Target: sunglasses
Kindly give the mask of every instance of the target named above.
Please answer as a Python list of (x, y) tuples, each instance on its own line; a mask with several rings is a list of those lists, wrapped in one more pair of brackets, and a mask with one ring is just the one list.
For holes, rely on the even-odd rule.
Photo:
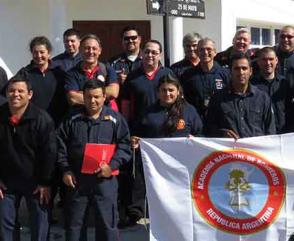
[(289, 39), (292, 39), (294, 36), (293, 35), (281, 34), (280, 37), (282, 39), (287, 39), (285, 38)]
[(123, 39), (124, 41), (128, 41), (133, 40), (134, 41), (139, 37), (137, 36), (124, 36)]

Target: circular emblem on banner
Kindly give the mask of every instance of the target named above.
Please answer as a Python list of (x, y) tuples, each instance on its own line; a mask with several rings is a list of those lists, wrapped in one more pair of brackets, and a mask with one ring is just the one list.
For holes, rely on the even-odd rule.
[(226, 232), (242, 235), (254, 233), (261, 231), (271, 225), (277, 217), (284, 202), (285, 192), (285, 178), (283, 172), (277, 166), (255, 153), (244, 150), (227, 150), (229, 151), (214, 152), (203, 160), (198, 166), (194, 174), (192, 184), (192, 193), (195, 207), (204, 220), (215, 228), (220, 229)]

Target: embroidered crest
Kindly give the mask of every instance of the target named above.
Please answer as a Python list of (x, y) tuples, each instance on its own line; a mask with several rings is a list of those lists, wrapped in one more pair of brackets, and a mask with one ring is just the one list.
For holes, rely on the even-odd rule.
[(215, 79), (216, 89), (223, 89), (223, 80), (221, 79)]
[(177, 130), (181, 130), (185, 128), (185, 123), (184, 119), (179, 119), (177, 123)]

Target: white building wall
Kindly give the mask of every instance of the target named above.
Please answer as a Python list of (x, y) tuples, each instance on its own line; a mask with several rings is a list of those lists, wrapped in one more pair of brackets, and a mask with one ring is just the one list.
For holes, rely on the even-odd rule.
[[(27, 0), (24, 1), (16, 0), (0, 0), (0, 17), (1, 15), (0, 28), (1, 33), (0, 42), (0, 56), (14, 73), (21, 67), (29, 63), (31, 58), (28, 46), (29, 41), (33, 36), (40, 35), (45, 35), (51, 40), (54, 46), (54, 50), (53, 55), (63, 51), (62, 34), (65, 29), (71, 27), (73, 20), (151, 20), (151, 37), (159, 40), (163, 43), (163, 33), (162, 16), (146, 15), (146, 0), (125, 0), (121, 1), (115, 0)], [(294, 13), (294, 1), (290, 0), (205, 0), (206, 20), (199, 19), (187, 18), (183, 18), (183, 34), (194, 31), (199, 33), (204, 36), (212, 38), (216, 43), (217, 51), (223, 50), (231, 45), (232, 40), (237, 25), (251, 23), (261, 24), (267, 26), (281, 27), (286, 24), (294, 24), (293, 11)], [(180, 58), (181, 56), (177, 54), (175, 58)], [(174, 58), (171, 63), (178, 60)]]
[(30, 58), (28, 43), (32, 36), (39, 35), (46, 35), (50, 37), (48, 33), (50, 33), (48, 23), (49, 16), (48, 13), (48, 5), (46, 0), (32, 0), (28, 1), (10, 0), (0, 0), (0, 17), (1, 15), (0, 28), (1, 33), (0, 42), (0, 56), (13, 73), (18, 69), (29, 62)]
[(212, 39), (216, 42), (216, 45), (217, 49), (221, 49), (221, 0), (206, 0), (205, 3), (205, 12), (206, 16), (205, 19), (185, 18), (184, 19), (184, 34), (191, 32), (197, 32), (203, 36), (204, 37), (208, 37)]
[(1, 33), (0, 42), (0, 55), (10, 69), (14, 73), (20, 68), (28, 64), (31, 58), (28, 46), (29, 42), (34, 36), (41, 35), (45, 35), (51, 40), (54, 47), (53, 55), (63, 51), (62, 34), (64, 30), (72, 26), (72, 20), (151, 20), (151, 37), (159, 40), (163, 43), (162, 24), (162, 16), (157, 16), (147, 15), (146, 2), (142, 0), (125, 0), (121, 1), (113, 0), (29, 0), (22, 1), (18, 0), (0, 0), (0, 14), (2, 21), (0, 21), (0, 29)]
[(221, 49), (223, 50), (231, 45), (234, 34), (236, 30), (236, 26), (239, 25), (252, 24), (279, 28), (285, 25), (294, 25), (294, 20), (293, 16), (294, 10), (294, 1), (290, 0), (245, 0), (221, 0), (222, 4), (221, 33), (222, 38), (221, 45)]

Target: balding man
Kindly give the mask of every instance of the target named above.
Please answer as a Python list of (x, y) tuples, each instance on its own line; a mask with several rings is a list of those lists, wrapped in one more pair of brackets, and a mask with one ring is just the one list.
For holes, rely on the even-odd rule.
[(280, 31), (279, 37), (278, 44), (276, 47), (277, 56), (279, 61), (279, 65), (278, 72), (283, 75), (286, 76), (289, 72), (294, 71), (294, 27), (289, 25), (288, 26), (284, 26)]

